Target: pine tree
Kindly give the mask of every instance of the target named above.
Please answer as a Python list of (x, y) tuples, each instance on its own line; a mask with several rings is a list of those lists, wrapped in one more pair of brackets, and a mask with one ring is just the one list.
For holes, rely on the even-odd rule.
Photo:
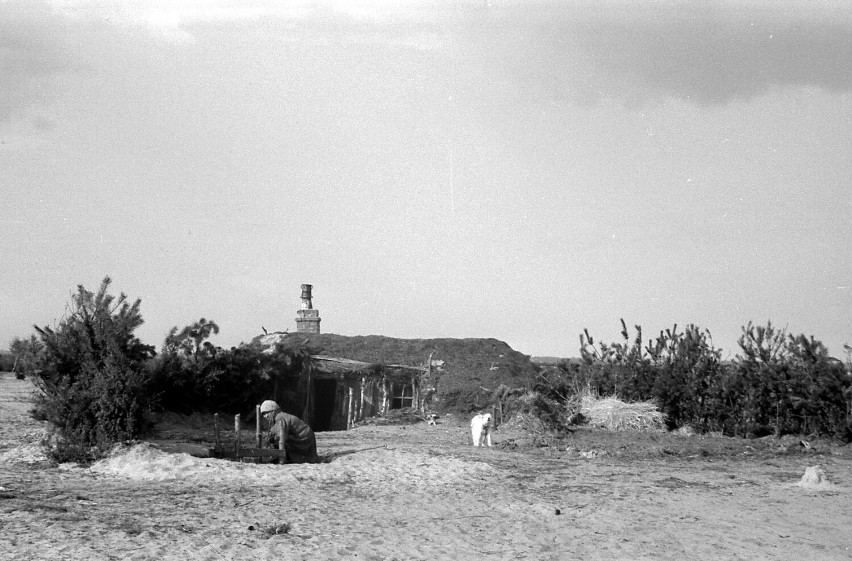
[(43, 345), (33, 377), (41, 392), (36, 408), (56, 429), (60, 438), (52, 451), (58, 460), (80, 460), (91, 459), (103, 453), (114, 443), (138, 437), (144, 431), (146, 415), (151, 403), (145, 362), (155, 354), (153, 347), (143, 344), (133, 333), (143, 322), (140, 310), (140, 300), (130, 303), (125, 294), (115, 297), (107, 293), (112, 280), (106, 276), (97, 292), (93, 293), (78, 285), (64, 316), (55, 327), (35, 327)]

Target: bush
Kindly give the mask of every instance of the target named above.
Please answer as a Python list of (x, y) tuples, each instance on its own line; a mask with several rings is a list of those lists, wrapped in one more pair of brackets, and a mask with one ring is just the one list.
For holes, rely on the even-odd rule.
[(41, 345), (28, 369), (41, 392), (36, 401), (36, 413), (51, 422), (55, 432), (49, 452), (57, 461), (90, 461), (102, 455), (118, 442), (138, 438), (146, 428), (146, 419), (152, 400), (150, 382), (144, 362), (153, 355), (153, 347), (142, 344), (132, 333), (142, 322), (138, 299), (131, 305), (123, 293), (117, 299), (107, 293), (111, 280), (106, 277), (97, 293), (88, 292), (81, 284), (72, 298), (69, 310), (56, 327), (37, 328)]
[(13, 353), (0, 351), (0, 372), (13, 372), (15, 364), (15, 357)]
[(754, 436), (792, 434), (816, 434), (852, 441), (852, 369), (830, 356), (822, 343), (804, 335), (792, 336), (768, 323), (766, 327), (747, 324), (739, 341), (741, 352), (732, 363), (721, 363), (721, 350), (714, 348), (709, 332), (690, 324), (683, 332), (668, 328), (643, 348), (640, 327), (636, 325), (637, 335), (632, 342), (622, 319), (624, 343), (596, 343), (586, 330), (581, 337), (581, 362), (565, 361), (559, 363), (559, 375), (540, 376), (540, 390), (553, 396), (566, 396), (569, 387), (572, 395), (588, 392), (604, 395), (618, 395), (628, 401), (655, 401), (666, 417), (669, 429), (688, 425), (701, 432), (718, 431), (728, 435)]
[(10, 370), (14, 371), (17, 379), (23, 379), (27, 372), (34, 372), (38, 367), (38, 362), (43, 350), (44, 345), (36, 335), (31, 335), (29, 339), (14, 338), (10, 345), (10, 356), (12, 359), (12, 366)]
[(721, 351), (714, 348), (709, 333), (689, 324), (683, 332), (678, 332), (677, 326), (660, 332), (659, 336), (643, 347), (641, 326), (636, 326), (637, 336), (631, 341), (625, 322), (621, 319), (623, 343), (596, 343), (586, 330), (581, 337), (581, 364), (561, 363), (560, 368), (574, 378), (575, 393), (584, 392), (599, 395), (616, 395), (628, 402), (643, 402), (654, 400), (665, 416), (668, 427), (673, 429), (686, 423), (702, 430), (716, 430), (717, 420), (714, 407), (718, 405), (712, 396), (724, 372), (720, 360)]
[(294, 385), (289, 378), (299, 376), (307, 351), (287, 348), (280, 344), (266, 353), (258, 345), (245, 345), (227, 350), (212, 345), (206, 340), (211, 333), (218, 332), (218, 325), (203, 319), (179, 331), (176, 327), (171, 330), (164, 343), (161, 354), (151, 362), (151, 376), (159, 407), (165, 410), (186, 414), (194, 412), (218, 412), (235, 413), (253, 410), (256, 404), (271, 395), (279, 396), (279, 405), (286, 409), (296, 405), (288, 403), (283, 388)]

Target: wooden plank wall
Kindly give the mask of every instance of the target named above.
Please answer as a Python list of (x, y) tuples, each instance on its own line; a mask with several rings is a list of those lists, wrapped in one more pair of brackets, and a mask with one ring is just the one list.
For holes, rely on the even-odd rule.
[[(303, 404), (300, 417), (310, 423), (316, 411), (316, 398), (313, 380), (320, 378), (334, 378), (337, 382), (334, 408), (330, 420), (329, 430), (346, 430), (362, 420), (379, 415), (386, 415), (391, 406), (393, 382), (385, 374), (377, 375), (359, 374), (352, 372), (334, 374), (317, 372), (307, 360), (298, 383), (298, 398)], [(403, 377), (399, 376), (392, 377), (399, 382), (404, 381), (413, 387), (413, 408), (422, 411), (425, 406), (424, 400), (427, 396), (426, 388), (422, 388), (421, 375), (411, 374)]]
[(363, 376), (338, 379), (335, 407), (331, 423), (331, 430), (347, 430), (357, 423), (371, 417), (385, 414), (390, 404), (390, 399), (384, 399), (384, 395), (389, 394), (389, 390), (384, 389), (386, 382), (385, 378)]

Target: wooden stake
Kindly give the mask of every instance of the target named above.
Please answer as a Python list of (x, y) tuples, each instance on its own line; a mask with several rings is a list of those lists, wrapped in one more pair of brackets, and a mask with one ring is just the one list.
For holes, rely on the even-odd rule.
[(217, 450), (221, 448), (220, 429), (219, 414), (215, 412), (214, 416), (214, 420), (215, 442), (215, 447)]
[(261, 409), (260, 405), (256, 405), (256, 446), (258, 449), (262, 449), (261, 422)]

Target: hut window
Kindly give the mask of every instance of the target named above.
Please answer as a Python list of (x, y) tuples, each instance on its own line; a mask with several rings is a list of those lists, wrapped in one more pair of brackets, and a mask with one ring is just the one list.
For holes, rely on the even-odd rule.
[(409, 408), (413, 406), (413, 386), (410, 384), (394, 383), (391, 403), (390, 408), (393, 409)]

